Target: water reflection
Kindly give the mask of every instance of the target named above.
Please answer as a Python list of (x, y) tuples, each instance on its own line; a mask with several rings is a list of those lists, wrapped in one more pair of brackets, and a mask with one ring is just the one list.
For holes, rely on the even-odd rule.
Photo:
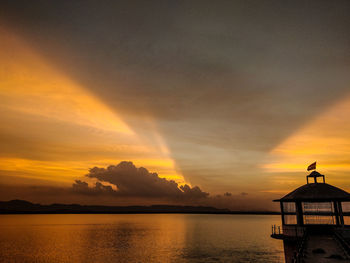
[(0, 216), (0, 262), (142, 262), (283, 262), (283, 243), (269, 237), (271, 224), (279, 224), (279, 216), (213, 215), (154, 215), (8, 215)]

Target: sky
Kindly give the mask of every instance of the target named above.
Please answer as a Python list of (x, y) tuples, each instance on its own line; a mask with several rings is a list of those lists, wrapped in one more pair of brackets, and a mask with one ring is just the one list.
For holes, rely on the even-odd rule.
[(195, 204), (246, 210), (253, 209), (266, 210), (277, 209), (271, 201), (280, 197), (306, 182), (307, 166), (317, 160), (317, 170), (326, 175), (326, 181), (350, 192), (350, 36), (348, 32), (350, 5), (347, 1), (92, 1), (1, 1), (0, 10), (0, 200), (7, 200), (16, 198), (43, 203), (61, 202), (69, 203), (121, 205), (138, 204)]

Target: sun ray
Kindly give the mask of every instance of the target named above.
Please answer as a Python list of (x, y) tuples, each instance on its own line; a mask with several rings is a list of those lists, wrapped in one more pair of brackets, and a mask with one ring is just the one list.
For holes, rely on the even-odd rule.
[[(154, 129), (152, 134), (156, 140), (152, 143), (143, 141), (121, 118), (118, 114), (86, 89), (58, 70), (39, 54), (28, 46), (23, 40), (0, 27), (0, 98), (2, 102), (0, 106), (0, 120), (4, 124), (0, 136), (4, 137), (3, 141), (10, 145), (10, 153), (3, 152), (0, 161), (1, 170), (13, 172), (19, 176), (29, 177), (62, 183), (71, 183), (75, 178), (84, 176), (88, 168), (97, 165), (106, 166), (126, 160), (123, 156), (127, 156), (127, 161), (132, 161), (138, 166), (143, 166), (152, 171), (157, 172), (162, 177), (184, 183), (184, 177), (175, 169), (175, 162), (169, 157), (170, 153), (159, 132)], [(26, 120), (26, 124), (19, 124), (13, 119), (5, 116), (14, 116)], [(8, 134), (15, 138), (11, 143), (7, 141)], [(26, 146), (26, 156), (18, 156)], [(22, 141), (28, 142), (25, 146)], [(35, 153), (28, 154), (31, 150)], [(27, 155), (37, 156), (34, 158)]]
[(319, 167), (323, 172), (327, 173), (335, 174), (344, 181), (349, 180), (340, 175), (350, 173), (350, 118), (350, 97), (346, 97), (335, 105), (300, 129), (295, 133), (289, 137), (270, 152), (269, 162), (262, 166), (269, 172), (305, 172), (308, 164), (317, 161)]

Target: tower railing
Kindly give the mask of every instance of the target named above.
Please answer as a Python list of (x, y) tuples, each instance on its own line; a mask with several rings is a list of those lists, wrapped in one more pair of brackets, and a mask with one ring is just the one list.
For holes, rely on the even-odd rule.
[(283, 233), (282, 228), (281, 230), (281, 226), (278, 226), (274, 224), (273, 226), (272, 224), (272, 235), (282, 235)]

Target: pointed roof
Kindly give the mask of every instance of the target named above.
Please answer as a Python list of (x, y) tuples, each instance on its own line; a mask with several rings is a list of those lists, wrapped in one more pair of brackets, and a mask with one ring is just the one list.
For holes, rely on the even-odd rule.
[(310, 183), (302, 186), (298, 188), (286, 195), (280, 199), (273, 201), (287, 201), (285, 202), (292, 201), (350, 201), (350, 194), (347, 192), (341, 189), (326, 183)]
[[(307, 177), (307, 181), (308, 183), (298, 188), (286, 195), (280, 199), (273, 201), (283, 201), (287, 202), (296, 201), (315, 201), (313, 202), (322, 201), (350, 201), (350, 194), (343, 190), (334, 186), (325, 183), (325, 176), (321, 174), (316, 171), (312, 171)], [(309, 177), (314, 178), (314, 183), (309, 183)], [(318, 177), (323, 177), (323, 182), (317, 182)]]

